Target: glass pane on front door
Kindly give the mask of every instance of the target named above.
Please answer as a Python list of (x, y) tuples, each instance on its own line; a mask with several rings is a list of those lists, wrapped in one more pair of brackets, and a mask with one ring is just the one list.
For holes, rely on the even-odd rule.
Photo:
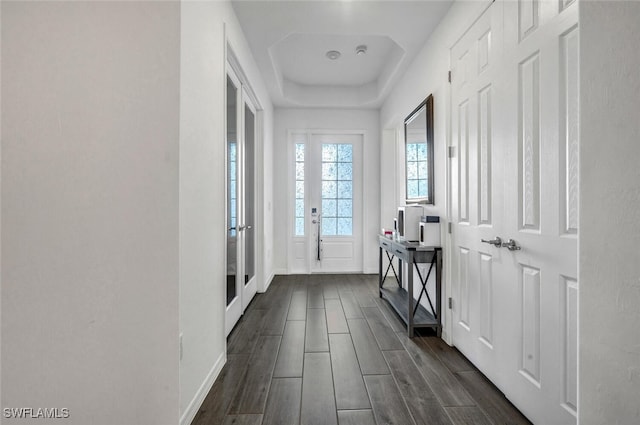
[(322, 227), (321, 236), (353, 236), (353, 146), (349, 144), (322, 144)]

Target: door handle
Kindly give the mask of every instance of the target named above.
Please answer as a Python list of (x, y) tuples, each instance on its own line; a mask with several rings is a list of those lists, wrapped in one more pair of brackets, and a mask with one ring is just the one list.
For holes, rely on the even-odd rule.
[(512, 239), (508, 239), (508, 240), (500, 246), (505, 247), (510, 251), (521, 250), (521, 247), (517, 245), (516, 241)]
[(246, 225), (242, 225), (240, 226), (239, 226), (237, 230), (240, 231), (244, 231), (247, 227)]
[(317, 255), (316, 259), (318, 262), (322, 261), (322, 242), (320, 225), (321, 221), (321, 215), (318, 215), (317, 218), (312, 220), (312, 223), (318, 225), (317, 238)]
[(494, 239), (490, 240), (481, 239), (481, 242), (493, 245), (497, 247), (506, 246), (502, 244), (502, 239), (498, 236), (497, 235)]

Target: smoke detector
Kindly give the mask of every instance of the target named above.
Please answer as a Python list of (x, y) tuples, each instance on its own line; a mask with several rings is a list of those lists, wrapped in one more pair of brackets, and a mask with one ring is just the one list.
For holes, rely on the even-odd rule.
[(331, 50), (326, 53), (326, 57), (331, 60), (337, 60), (341, 55), (341, 53), (339, 51), (335, 50)]

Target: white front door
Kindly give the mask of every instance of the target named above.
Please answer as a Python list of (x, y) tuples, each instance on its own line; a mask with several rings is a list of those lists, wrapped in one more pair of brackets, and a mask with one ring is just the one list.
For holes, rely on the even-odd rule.
[[(452, 222), (453, 343), (482, 370), (529, 419), (539, 424), (575, 424), (577, 405), (577, 219), (578, 144), (578, 55), (577, 4), (569, 2), (521, 1), (515, 2), (495, 2), (451, 50), (452, 78), (452, 143), (456, 150), (451, 169)], [(480, 241), (502, 238), (500, 247)], [(513, 246), (521, 249), (508, 250), (510, 238)]]
[(362, 272), (362, 150), (363, 138), (362, 134), (345, 134), (326, 132), (291, 132), (290, 137), (292, 149), (294, 153), (292, 187), (290, 199), (292, 200), (292, 213), (289, 264), (291, 273), (325, 273)]

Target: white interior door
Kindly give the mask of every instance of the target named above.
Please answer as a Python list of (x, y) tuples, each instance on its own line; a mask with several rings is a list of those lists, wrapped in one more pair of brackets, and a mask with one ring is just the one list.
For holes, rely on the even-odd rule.
[(244, 311), (257, 292), (256, 273), (256, 213), (255, 208), (256, 180), (255, 169), (256, 133), (256, 109), (250, 100), (247, 92), (243, 88), (243, 109), (242, 113), (243, 135), (240, 154), (241, 195), (240, 210), (241, 223), (238, 228), (241, 240), (240, 247), (240, 260), (243, 272), (242, 285), (242, 303)]
[(228, 66), (227, 75), (226, 98), (227, 107), (226, 114), (226, 212), (227, 244), (226, 255), (227, 261), (226, 296), (226, 331), (228, 335), (257, 291), (255, 272), (256, 268), (255, 213), (255, 152), (256, 130), (256, 110), (232, 68)]
[(510, 346), (507, 381), (511, 399), (534, 423), (575, 424), (577, 405), (577, 305), (578, 287), (577, 274), (579, 101), (578, 84), (578, 2), (522, 2), (516, 3), (505, 2), (505, 50), (510, 53), (505, 57), (504, 66), (508, 71), (503, 80), (508, 108), (503, 109), (504, 138), (509, 141), (505, 153), (505, 207), (504, 236), (515, 240), (521, 250), (504, 252), (509, 257), (505, 264), (509, 304), (505, 305), (508, 317), (512, 318), (507, 329)]
[(226, 200), (226, 227), (227, 231), (226, 252), (226, 303), (225, 324), (226, 334), (228, 335), (243, 313), (241, 283), (239, 276), (243, 276), (242, 265), (240, 258), (240, 241), (238, 229), (239, 206), (238, 199), (240, 193), (239, 164), (239, 142), (241, 138), (241, 84), (232, 69), (228, 68), (226, 87)]
[(499, 91), (501, 40), (501, 8), (492, 5), (463, 36), (451, 50), (452, 82), (452, 142), (455, 154), (451, 164), (452, 233), (453, 295), (453, 323), (451, 328), (453, 343), (496, 384), (500, 379), (500, 354), (497, 348), (503, 335), (495, 328), (500, 326), (499, 304), (505, 301), (502, 297), (502, 265), (505, 260), (501, 243), (497, 239), (503, 219), (503, 144), (496, 141), (496, 100), (501, 95)]
[[(535, 424), (575, 424), (577, 403), (577, 270), (578, 92), (578, 59), (577, 5), (566, 2), (515, 1), (495, 2), (451, 50), (452, 76), (452, 142), (456, 150), (451, 169), (452, 222), (453, 343), (496, 383), (510, 400)], [(500, 247), (480, 242), (502, 237)], [(520, 250), (508, 250), (509, 238)]]
[(292, 233), (289, 252), (290, 271), (297, 273), (325, 273), (362, 272), (362, 213), (362, 134), (345, 134), (318, 132), (290, 132), (290, 138), (294, 155), (294, 169), (291, 189), (292, 211)]

